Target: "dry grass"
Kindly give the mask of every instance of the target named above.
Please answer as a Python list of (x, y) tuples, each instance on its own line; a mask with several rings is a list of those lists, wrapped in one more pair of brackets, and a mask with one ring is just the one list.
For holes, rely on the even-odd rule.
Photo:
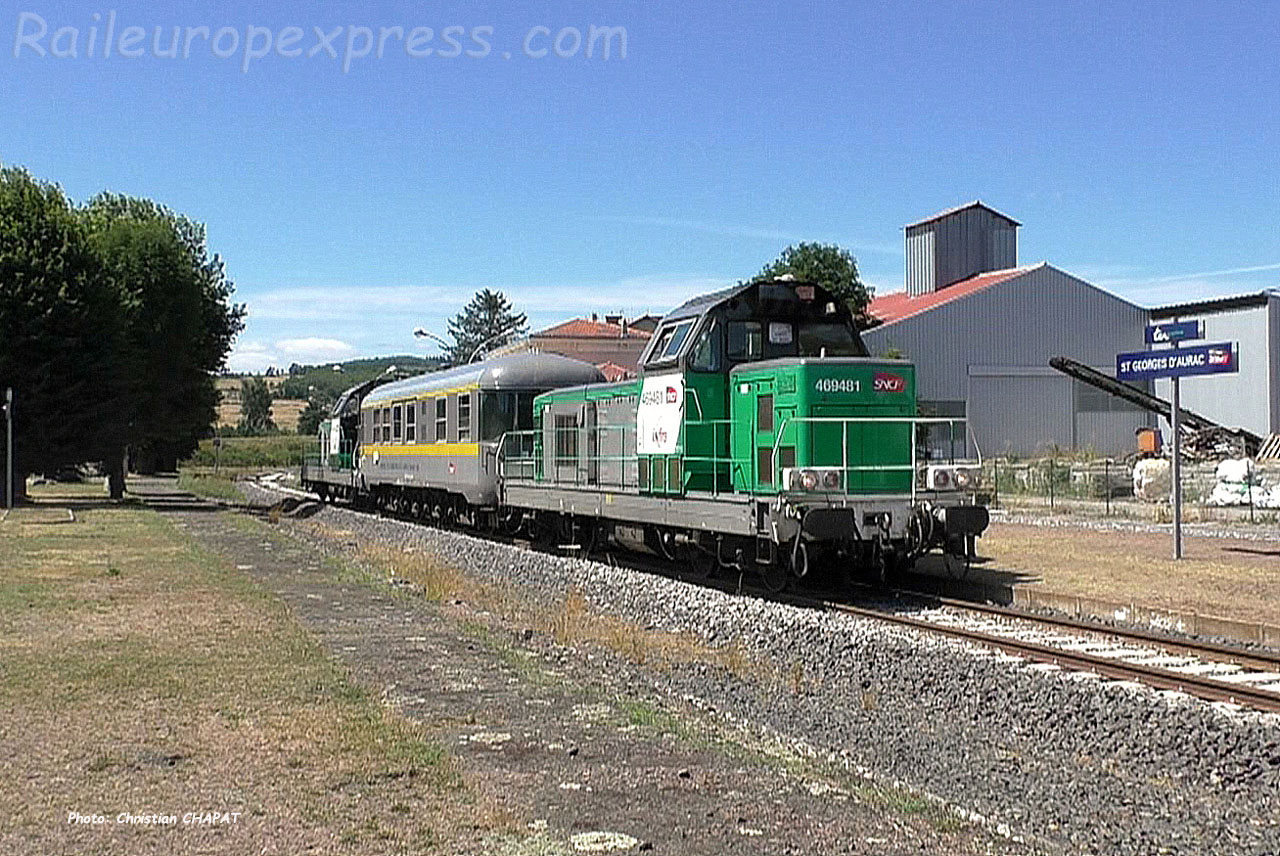
[(1071, 528), (1044, 528), (995, 523), (980, 544), (980, 552), (994, 559), (988, 569), (1018, 571), (1041, 577), (1047, 590), (1250, 621), (1280, 623), (1280, 545), (1273, 543), (1187, 537), (1184, 560), (1173, 561), (1170, 535), (1124, 532), (1100, 532)]
[[(201, 550), (152, 511), (121, 508), (81, 511), (80, 522), (61, 526), (5, 524), (0, 530), (0, 736), (5, 747), (0, 767), (0, 852), (127, 852), (131, 854), (211, 852), (342, 852), (383, 853), (430, 850), (448, 838), (471, 810), (451, 763), (426, 731), (389, 711), (348, 677), (278, 603), (223, 561)], [(117, 825), (114, 817), (121, 812), (178, 814), (179, 825), (166, 828)], [(210, 827), (182, 825), (183, 812), (205, 811), (242, 812), (238, 823)], [(103, 814), (109, 823), (94, 827), (67, 824), (68, 812)]]

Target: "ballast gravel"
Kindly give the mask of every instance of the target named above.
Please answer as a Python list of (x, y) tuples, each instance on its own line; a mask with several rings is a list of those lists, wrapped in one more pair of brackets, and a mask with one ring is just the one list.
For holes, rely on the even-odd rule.
[[(432, 553), (477, 579), (518, 588), (529, 598), (554, 606), (574, 590), (597, 609), (658, 629), (691, 633), (713, 646), (736, 644), (746, 654), (794, 680), (760, 683), (710, 664), (628, 668), (634, 679), (731, 719), (756, 725), (883, 782), (902, 783), (948, 802), (966, 816), (984, 819), (996, 829), (1069, 852), (1097, 854), (1280, 854), (1280, 717), (1237, 711), (1140, 687), (1032, 666), (975, 646), (862, 618), (797, 608), (592, 561), (554, 556), (456, 533), (326, 506), (310, 518), (350, 532), (352, 538)], [(273, 501), (280, 495), (251, 488), (256, 498)]]

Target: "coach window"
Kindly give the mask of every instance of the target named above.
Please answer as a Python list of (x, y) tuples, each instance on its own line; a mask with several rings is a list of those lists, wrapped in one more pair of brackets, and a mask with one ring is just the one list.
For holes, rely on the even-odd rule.
[(384, 444), (391, 442), (391, 434), (392, 430), (391, 423), (391, 407), (382, 408), (382, 418), (383, 422), (382, 429), (382, 436)]
[(464, 442), (471, 440), (471, 392), (465, 392), (458, 395), (458, 440)]
[(447, 399), (444, 395), (435, 399), (435, 441), (442, 442), (447, 439)]
[(416, 442), (416, 408), (417, 406), (415, 402), (410, 402), (405, 405), (405, 416), (404, 439), (405, 443), (412, 444)]
[(402, 441), (403, 437), (403, 405), (396, 404), (392, 407), (393, 418), (392, 441), (398, 443)]

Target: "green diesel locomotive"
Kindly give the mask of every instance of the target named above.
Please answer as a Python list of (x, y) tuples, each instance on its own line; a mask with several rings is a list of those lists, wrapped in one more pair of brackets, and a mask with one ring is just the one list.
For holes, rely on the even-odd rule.
[(819, 286), (786, 279), (746, 284), (689, 301), (662, 319), (640, 361), (638, 380), (557, 388), (534, 398), (531, 430), (507, 432), (499, 448), (500, 504), (546, 537), (587, 546), (603, 538), (639, 545), (710, 572), (719, 567), (759, 570), (772, 588), (782, 587), (792, 577), (805, 577), (820, 561), (864, 569), (877, 579), (935, 547), (965, 558), (988, 523), (987, 510), (974, 500), (980, 466), (956, 461), (972, 446), (955, 420), (922, 418), (917, 415), (914, 368), (908, 361), (869, 357), (847, 308)]

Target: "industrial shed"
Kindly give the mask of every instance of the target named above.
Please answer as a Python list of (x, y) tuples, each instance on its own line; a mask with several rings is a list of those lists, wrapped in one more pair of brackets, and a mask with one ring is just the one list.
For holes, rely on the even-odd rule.
[[(1238, 344), (1239, 374), (1184, 378), (1180, 383), (1180, 399), (1183, 407), (1228, 426), (1243, 428), (1261, 436), (1280, 432), (1280, 294), (1274, 290), (1219, 299), (1153, 308), (1150, 313), (1153, 322), (1198, 320), (1203, 323), (1206, 342), (1230, 341)], [(1171, 396), (1170, 382), (1162, 380), (1155, 383), (1155, 393), (1167, 399)]]
[(978, 201), (906, 226), (906, 290), (876, 297), (868, 311), (883, 324), (862, 333), (872, 355), (900, 355), (915, 362), (921, 414), (964, 417), (983, 455), (1037, 453), (1052, 450), (1122, 453), (1133, 449), (1135, 430), (1152, 423), (1146, 412), (1060, 374), (1048, 366), (1051, 356), (1067, 356), (1114, 377), (1115, 354), (1143, 349), (1148, 311), (1047, 263), (1017, 266), (1017, 222)]

